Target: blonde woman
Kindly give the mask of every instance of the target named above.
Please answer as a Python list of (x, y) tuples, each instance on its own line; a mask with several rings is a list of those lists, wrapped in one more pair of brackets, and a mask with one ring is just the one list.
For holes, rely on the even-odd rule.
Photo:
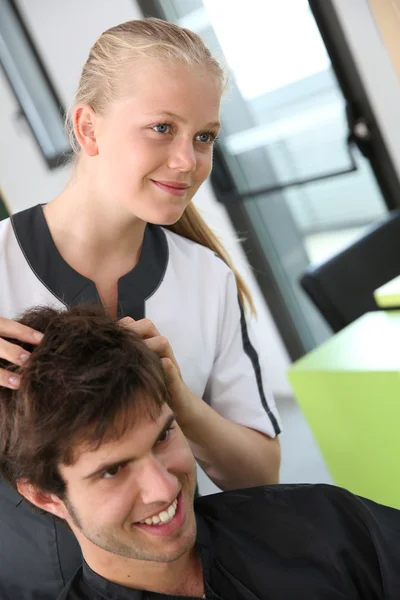
[[(28, 209), (0, 223), (0, 356), (20, 365), (29, 357), (14, 340), (40, 342), (30, 330), (12, 320), (33, 305), (70, 306), (82, 302), (100, 302), (115, 319), (132, 318), (130, 325), (160, 354), (177, 361), (188, 393), (173, 406), (178, 422), (191, 445), (197, 461), (216, 484), (224, 490), (278, 482), (279, 464), (279, 418), (269, 393), (248, 322), (253, 306), (249, 293), (222, 246), (190, 202), (212, 169), (213, 145), (220, 129), (219, 112), (224, 82), (223, 71), (197, 35), (176, 25), (155, 19), (126, 22), (103, 33), (93, 47), (83, 70), (68, 125), (76, 155), (73, 175), (67, 188), (49, 204)], [(0, 598), (53, 600), (81, 561), (73, 536), (47, 516), (34, 513), (4, 483), (0, 485)], [(0, 375), (3, 386), (19, 387), (18, 375), (3, 370)]]

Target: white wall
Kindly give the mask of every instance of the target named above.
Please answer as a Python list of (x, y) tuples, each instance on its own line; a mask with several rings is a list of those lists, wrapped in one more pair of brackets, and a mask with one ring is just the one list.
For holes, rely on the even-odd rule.
[[(63, 102), (67, 106), (71, 103), (81, 69), (92, 44), (102, 31), (125, 20), (142, 17), (133, 0), (51, 0), (18, 0), (18, 3), (50, 76)], [(38, 151), (34, 140), (25, 124), (16, 122), (17, 105), (5, 79), (0, 72), (0, 186), (13, 213), (32, 205), (49, 201), (62, 189), (69, 177), (69, 168), (50, 171)], [(235, 240), (235, 233), (224, 208), (216, 202), (211, 186), (207, 183), (198, 191), (197, 204), (208, 222), (221, 237), (229, 249), (236, 264), (245, 278), (253, 294), (259, 317), (257, 332), (261, 351), (268, 366), (270, 382), (275, 395), (291, 394), (285, 373), (289, 365), (289, 359), (270, 314), (240, 245)]]

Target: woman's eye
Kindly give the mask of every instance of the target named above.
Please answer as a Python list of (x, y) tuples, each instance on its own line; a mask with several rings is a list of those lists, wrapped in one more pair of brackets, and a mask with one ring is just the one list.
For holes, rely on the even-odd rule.
[(209, 144), (213, 143), (216, 139), (217, 138), (216, 134), (215, 134), (211, 132), (205, 132), (197, 135), (197, 139), (201, 142), (204, 143)]
[(158, 133), (164, 134), (169, 132), (171, 126), (169, 124), (165, 123), (162, 123), (155, 125), (151, 128)]

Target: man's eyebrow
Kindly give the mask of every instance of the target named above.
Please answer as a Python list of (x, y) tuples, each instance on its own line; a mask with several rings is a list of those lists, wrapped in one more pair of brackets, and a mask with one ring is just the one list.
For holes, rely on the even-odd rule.
[[(122, 458), (117, 461), (107, 462), (101, 464), (93, 471), (89, 474), (83, 477), (82, 479), (85, 480), (94, 478), (104, 472), (114, 467), (116, 467), (133, 462), (138, 459), (137, 457), (131, 456), (129, 457)], [(157, 435), (152, 445), (152, 448), (160, 439), (170, 428), (176, 419), (176, 415), (172, 414), (168, 418), (164, 425)]]
[[(158, 111), (150, 113), (148, 113), (148, 116), (152, 116), (160, 118), (166, 117), (167, 118), (175, 119), (176, 121), (186, 123), (187, 121), (186, 119), (172, 112), (161, 110), (163, 111)], [(222, 124), (218, 121), (214, 121), (216, 122), (211, 122), (205, 125), (204, 128), (220, 128)]]

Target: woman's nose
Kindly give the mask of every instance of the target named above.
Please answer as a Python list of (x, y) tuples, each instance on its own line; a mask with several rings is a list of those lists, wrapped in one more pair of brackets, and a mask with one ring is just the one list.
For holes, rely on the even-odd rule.
[(170, 169), (183, 172), (193, 172), (196, 168), (196, 155), (192, 140), (180, 139), (182, 140), (176, 140), (172, 145), (171, 143), (168, 165)]

